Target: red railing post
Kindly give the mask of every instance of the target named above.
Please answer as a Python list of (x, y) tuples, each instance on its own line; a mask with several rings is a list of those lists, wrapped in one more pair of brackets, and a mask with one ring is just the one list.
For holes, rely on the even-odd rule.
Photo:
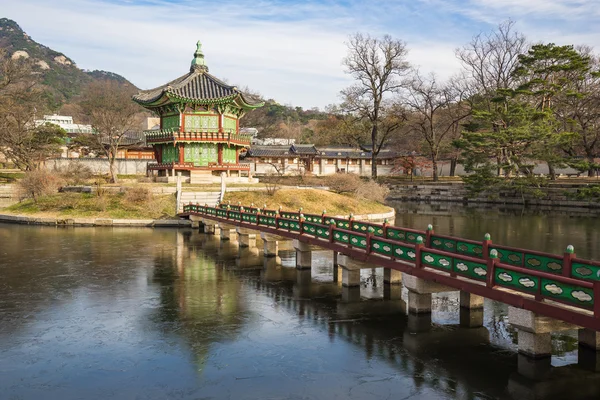
[(329, 226), (329, 242), (332, 243), (334, 242), (333, 229), (334, 231), (334, 223), (331, 223)]
[[(366, 236), (366, 253), (369, 254), (371, 253), (371, 241), (374, 230), (374, 228), (370, 226), (369, 227)], [(392, 259), (394, 259), (393, 256)]]
[(487, 268), (486, 285), (489, 289), (494, 287), (494, 283), (495, 267), (498, 261), (498, 254), (496, 250), (492, 250), (488, 258), (487, 259)]
[(326, 218), (326, 210), (324, 209), (321, 216), (321, 224), (325, 224)]
[(383, 226), (383, 238), (387, 239), (389, 237), (387, 236), (388, 218), (384, 219), (382, 226)]
[(574, 250), (574, 246), (570, 245), (568, 246), (567, 246), (566, 250), (563, 256), (562, 269), (562, 275), (566, 277), (571, 277), (572, 269), (572, 259), (576, 257)]
[(427, 248), (431, 248), (431, 237), (434, 233), (434, 232), (432, 224), (428, 224), (426, 232), (425, 245)]
[(484, 240), (482, 242), (482, 258), (486, 260), (490, 258), (489, 255), (489, 247), (492, 243), (491, 239), (491, 235), (487, 232), (484, 236)]
[(422, 236), (418, 236), (417, 241), (415, 245), (415, 268), (422, 268), (421, 255), (421, 251), (424, 246)]
[(600, 318), (600, 281), (594, 281), (593, 285), (594, 301), (594, 310), (593, 308), (595, 318)]
[[(303, 228), (304, 216), (300, 211), (298, 218), (299, 224), (299, 234), (302, 235), (303, 235)], [(300, 210), (301, 212), (302, 208), (300, 208)]]

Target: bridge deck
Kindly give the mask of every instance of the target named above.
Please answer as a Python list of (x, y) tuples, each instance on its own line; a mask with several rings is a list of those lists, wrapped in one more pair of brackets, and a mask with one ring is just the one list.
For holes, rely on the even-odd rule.
[(229, 206), (210, 207), (190, 204), (185, 206), (179, 217), (197, 216), (211, 220), (297, 240), (341, 253), (360, 261), (395, 270), (527, 310), (587, 328), (600, 331), (600, 262), (576, 258), (571, 248), (562, 255), (557, 255), (493, 244), (488, 236), (482, 242), (436, 234), (431, 228), (425, 231), (341, 218), (277, 210), (262, 210), (253, 207)]

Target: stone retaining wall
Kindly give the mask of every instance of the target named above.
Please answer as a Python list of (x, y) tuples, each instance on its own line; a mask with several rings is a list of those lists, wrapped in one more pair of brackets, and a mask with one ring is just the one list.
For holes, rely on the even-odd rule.
[(458, 182), (453, 183), (409, 184), (397, 184), (391, 185), (387, 200), (391, 201), (395, 200), (425, 202), (447, 202), (504, 204), (550, 206), (555, 207), (559, 206), (593, 208), (600, 208), (600, 203), (596, 201), (573, 200), (566, 195), (567, 191), (574, 194), (585, 185), (578, 184), (555, 184), (539, 189), (545, 194), (540, 199), (528, 194), (522, 195), (514, 190), (506, 190), (495, 194), (483, 192), (475, 196), (471, 195), (462, 183)]
[(53, 217), (34, 217), (18, 215), (0, 214), (0, 222), (34, 225), (63, 226), (90, 226), (97, 227), (101, 226), (122, 227), (192, 227), (192, 221), (186, 220), (159, 220), (145, 219), (141, 220), (133, 219), (120, 219), (98, 218), (75, 218)]

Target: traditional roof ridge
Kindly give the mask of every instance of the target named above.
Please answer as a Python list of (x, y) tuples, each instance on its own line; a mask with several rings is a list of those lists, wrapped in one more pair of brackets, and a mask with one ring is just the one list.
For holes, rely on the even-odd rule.
[(170, 98), (202, 104), (212, 104), (235, 100), (239, 97), (238, 106), (246, 108), (254, 108), (262, 106), (263, 102), (254, 96), (242, 92), (236, 86), (228, 84), (213, 75), (208, 73), (208, 68), (205, 64), (200, 42), (198, 42), (196, 51), (189, 72), (165, 84), (149, 90), (143, 90), (133, 96), (133, 100), (143, 105), (149, 105), (158, 101), (164, 97)]

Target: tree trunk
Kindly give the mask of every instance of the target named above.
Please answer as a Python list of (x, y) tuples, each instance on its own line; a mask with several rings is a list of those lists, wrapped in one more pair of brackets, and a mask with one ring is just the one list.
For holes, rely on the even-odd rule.
[(550, 178), (552, 181), (556, 180), (556, 173), (554, 165), (551, 162), (547, 162)]
[(371, 138), (372, 150), (371, 161), (372, 159), (371, 172), (371, 176), (372, 180), (376, 180), (377, 178), (377, 168), (376, 157), (377, 135), (377, 124), (375, 123), (372, 128)]
[(438, 177), (438, 170), (437, 159), (433, 158), (432, 157), (432, 162), (433, 180), (435, 182), (437, 182), (439, 178)]
[(456, 172), (457, 160), (456, 156), (450, 159), (450, 169), (449, 176), (454, 177)]
[[(594, 177), (596, 172), (596, 169), (592, 167), (591, 166), (588, 170), (588, 177)], [(591, 164), (590, 165), (594, 164), (594, 156), (589, 154), (586, 157), (587, 161)]]
[(118, 178), (117, 173), (115, 160), (116, 156), (115, 154), (111, 154), (111, 156), (109, 160), (109, 165), (110, 177), (111, 183), (116, 183), (118, 182)]

